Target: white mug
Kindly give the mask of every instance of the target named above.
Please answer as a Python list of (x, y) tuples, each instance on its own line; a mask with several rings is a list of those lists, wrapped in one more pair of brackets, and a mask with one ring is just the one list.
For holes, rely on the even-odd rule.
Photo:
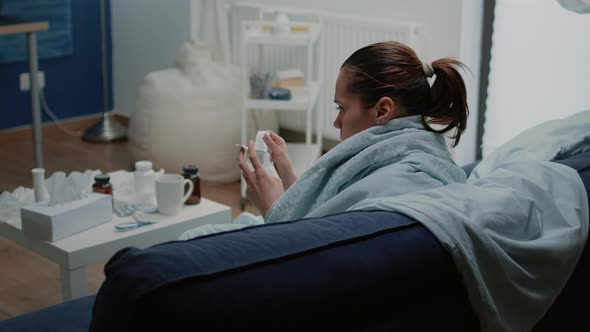
[[(169, 216), (173, 216), (179, 213), (182, 207), (192, 193), (194, 185), (192, 181), (183, 177), (183, 176), (176, 174), (164, 174), (156, 177), (155, 186), (156, 199), (159, 212), (162, 215)], [(189, 190), (185, 193), (185, 185), (189, 184)]]

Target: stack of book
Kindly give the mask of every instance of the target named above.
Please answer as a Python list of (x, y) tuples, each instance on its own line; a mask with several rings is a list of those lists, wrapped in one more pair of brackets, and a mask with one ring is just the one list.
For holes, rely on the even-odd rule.
[(287, 70), (280, 70), (276, 72), (276, 79), (273, 83), (273, 88), (289, 89), (296, 88), (300, 88), (304, 87), (304, 76), (300, 69), (289, 69)]

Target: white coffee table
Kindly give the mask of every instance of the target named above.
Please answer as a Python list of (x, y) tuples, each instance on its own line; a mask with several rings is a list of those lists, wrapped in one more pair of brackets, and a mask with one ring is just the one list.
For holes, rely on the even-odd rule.
[(231, 208), (227, 206), (202, 198), (200, 205), (184, 206), (178, 215), (166, 218), (160, 222), (123, 232), (116, 231), (114, 226), (118, 223), (128, 221), (134, 221), (132, 217), (121, 218), (114, 215), (112, 221), (55, 242), (49, 242), (34, 240), (27, 237), (20, 228), (14, 225), (0, 221), (0, 234), (22, 246), (39, 254), (60, 265), (61, 276), (62, 296), (64, 301), (81, 297), (88, 295), (87, 265), (109, 259), (115, 253), (122, 248), (131, 246), (141, 248), (176, 239), (185, 231), (204, 224), (218, 224), (231, 222)]

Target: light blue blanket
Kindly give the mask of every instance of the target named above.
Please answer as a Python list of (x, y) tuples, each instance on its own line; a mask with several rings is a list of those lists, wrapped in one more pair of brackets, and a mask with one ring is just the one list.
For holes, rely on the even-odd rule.
[(574, 269), (585, 243), (588, 230), (588, 209), (585, 189), (576, 171), (566, 166), (548, 162), (523, 161), (503, 164), (488, 176), (469, 184), (460, 183), (400, 196), (366, 200), (354, 206), (349, 210), (387, 210), (399, 212), (419, 221), (430, 230), (451, 254), (457, 267), (461, 273), (472, 304), (479, 317), (483, 331), (529, 331), (551, 305), (564, 286)]
[(574, 269), (584, 247), (588, 232), (588, 201), (583, 184), (576, 171), (566, 166), (545, 161), (565, 158), (571, 155), (590, 150), (590, 111), (578, 113), (568, 118), (551, 121), (529, 129), (505, 144), (478, 165), (465, 183), (459, 183), (405, 195), (365, 200), (349, 210), (389, 210), (399, 212), (418, 220), (428, 228), (450, 252), (463, 278), (472, 304), (479, 317), (483, 331), (529, 331), (548, 309), (562, 290)]
[(425, 130), (420, 120), (420, 116), (410, 116), (393, 120), (382, 126), (372, 127), (349, 138), (336, 146), (323, 156), (294, 183), (271, 208), (265, 217), (265, 222), (276, 222), (308, 217), (322, 216), (344, 211), (364, 199), (379, 197), (393, 196), (441, 186), (452, 183), (466, 181), (465, 173), (453, 160), (447, 148), (445, 140), (442, 135)]
[(470, 181), (475, 180), (486, 176), (501, 164), (513, 160), (529, 160), (544, 161), (559, 160), (578, 153), (590, 151), (590, 110), (579, 112), (565, 118), (547, 121), (524, 131), (506, 143), (501, 146), (483, 159), (481, 163), (477, 165), (470, 175)]

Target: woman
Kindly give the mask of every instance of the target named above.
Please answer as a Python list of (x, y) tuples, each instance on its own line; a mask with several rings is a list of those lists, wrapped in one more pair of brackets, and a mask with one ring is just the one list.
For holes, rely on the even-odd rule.
[[(465, 84), (457, 69), (465, 65), (456, 60), (445, 58), (429, 63), (421, 62), (411, 48), (397, 42), (382, 42), (363, 47), (352, 54), (341, 67), (335, 89), (335, 101), (339, 113), (333, 125), (339, 130), (342, 142), (322, 157), (298, 180), (288, 159), (285, 141), (272, 131), (265, 137), (279, 178), (269, 176), (260, 163), (254, 151), (253, 142), (249, 142), (249, 156), (254, 169), (250, 169), (246, 163), (243, 148), (239, 154), (239, 164), (246, 182), (248, 199), (259, 209), (266, 222), (289, 220), (304, 217), (318, 216), (344, 211), (363, 199), (392, 196), (435, 187), (454, 182), (465, 182), (465, 173), (453, 162), (442, 133), (454, 130), (454, 146), (458, 144), (462, 133), (466, 127), (468, 113)], [(435, 76), (431, 87), (428, 78)], [(437, 125), (437, 130), (430, 125)]]

